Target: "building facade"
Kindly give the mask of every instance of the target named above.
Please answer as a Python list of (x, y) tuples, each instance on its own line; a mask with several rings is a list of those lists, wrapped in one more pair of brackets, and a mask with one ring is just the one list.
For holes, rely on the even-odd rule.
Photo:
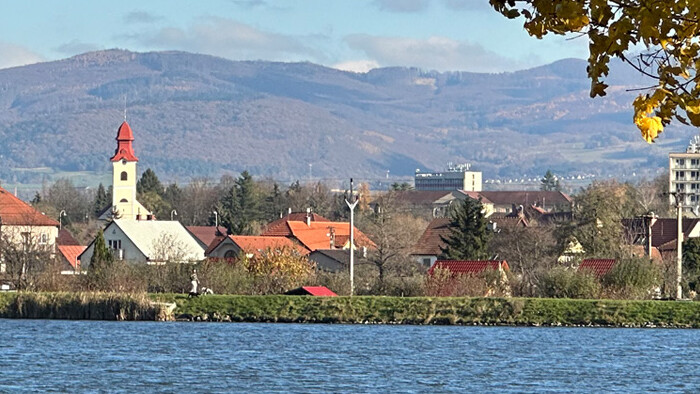
[(686, 152), (669, 154), (669, 203), (675, 206), (679, 198), (684, 210), (687, 211), (697, 210), (700, 205), (700, 136), (695, 136), (691, 139)]
[(478, 192), (482, 191), (482, 173), (479, 171), (470, 171), (470, 164), (463, 164), (455, 165), (449, 164), (446, 172), (422, 172), (416, 169), (414, 181), (415, 190), (430, 191), (440, 191), (463, 190), (473, 192)]

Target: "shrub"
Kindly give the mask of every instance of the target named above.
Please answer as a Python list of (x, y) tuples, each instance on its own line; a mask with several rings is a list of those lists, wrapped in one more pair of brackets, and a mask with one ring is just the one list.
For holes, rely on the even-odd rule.
[(555, 298), (594, 298), (598, 297), (601, 291), (601, 286), (594, 274), (588, 271), (577, 271), (561, 267), (555, 267), (540, 277), (538, 286), (540, 290), (541, 296)]
[(606, 298), (639, 299), (650, 298), (653, 293), (653, 290), (661, 285), (661, 271), (659, 266), (649, 260), (641, 258), (627, 258), (619, 261), (614, 265), (610, 272), (603, 276), (602, 281)]

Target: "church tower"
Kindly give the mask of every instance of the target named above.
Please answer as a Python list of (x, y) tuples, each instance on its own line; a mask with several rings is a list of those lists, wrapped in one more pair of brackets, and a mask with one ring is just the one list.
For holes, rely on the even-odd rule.
[(113, 187), (112, 214), (115, 219), (127, 219), (134, 220), (151, 218), (151, 214), (137, 202), (136, 197), (137, 172), (136, 167), (138, 160), (134, 153), (132, 143), (134, 140), (133, 133), (128, 123), (125, 120), (118, 129), (117, 139), (117, 148), (113, 157), (110, 159), (113, 166)]

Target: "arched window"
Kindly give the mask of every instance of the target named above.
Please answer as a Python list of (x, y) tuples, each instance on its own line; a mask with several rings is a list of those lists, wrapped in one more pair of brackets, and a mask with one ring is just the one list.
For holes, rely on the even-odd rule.
[(236, 257), (236, 255), (235, 251), (231, 250), (227, 251), (226, 251), (224, 255), (225, 258), (232, 258)]
[(128, 177), (127, 172), (123, 171), (122, 173), (121, 171), (121, 178), (120, 176), (121, 181), (126, 181)]
[(128, 203), (128, 200), (126, 199), (122, 199), (121, 198), (120, 203)]

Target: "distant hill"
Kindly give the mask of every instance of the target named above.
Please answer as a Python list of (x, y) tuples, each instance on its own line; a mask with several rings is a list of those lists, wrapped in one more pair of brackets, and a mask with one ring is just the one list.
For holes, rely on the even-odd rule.
[(391, 175), (411, 175), (415, 169), (442, 169), (447, 162), (470, 162), (487, 177), (508, 177), (543, 174), (549, 168), (560, 174), (594, 173), (601, 175), (654, 171), (665, 165), (667, 151), (683, 149), (693, 129), (670, 128), (654, 147), (643, 142), (631, 121), (631, 101), (636, 93), (626, 89), (645, 86), (630, 69), (614, 68), (607, 98), (590, 100), (584, 61), (567, 59), (542, 67), (511, 73), (489, 74), (425, 71), (413, 68), (383, 68), (364, 73), (345, 72), (308, 63), (240, 62), (181, 52), (135, 53), (117, 49), (89, 53), (58, 61), (0, 70), (0, 180), (36, 182), (34, 173), (17, 169), (48, 167), (54, 171), (107, 171), (117, 129), (123, 118), (125, 95), (128, 119), (136, 136), (135, 146), (142, 168), (151, 167), (164, 179), (182, 179), (248, 171), (282, 180), (305, 179), (312, 164), (313, 177), (384, 177), (388, 169)]

